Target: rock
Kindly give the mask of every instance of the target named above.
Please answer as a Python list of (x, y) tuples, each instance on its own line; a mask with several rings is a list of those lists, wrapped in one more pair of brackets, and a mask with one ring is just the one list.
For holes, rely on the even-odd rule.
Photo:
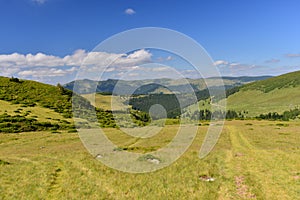
[(159, 160), (154, 158), (155, 159), (147, 159), (147, 161), (155, 164), (159, 164), (161, 162)]
[(97, 159), (103, 158), (104, 157), (100, 154), (98, 154), (94, 157)]
[(208, 178), (206, 181), (210, 182), (215, 181), (215, 179), (211, 177), (212, 178)]
[(212, 182), (215, 181), (215, 178), (207, 176), (208, 175), (203, 175), (199, 177), (200, 179), (200, 180), (208, 182)]

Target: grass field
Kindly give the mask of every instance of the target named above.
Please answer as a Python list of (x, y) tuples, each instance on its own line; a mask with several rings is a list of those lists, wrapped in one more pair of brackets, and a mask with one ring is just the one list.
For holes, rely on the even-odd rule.
[[(80, 95), (90, 101), (93, 106), (100, 108), (104, 110), (121, 110), (125, 108), (125, 104), (124, 106), (123, 101), (119, 96), (110, 95), (92, 94), (82, 94), (84, 95)], [(113, 108), (112, 106), (113, 104)]]
[[(250, 121), (227, 121), (219, 141), (210, 155), (201, 160), (197, 157), (208, 126), (200, 126), (196, 139), (186, 153), (172, 165), (155, 172), (143, 174), (134, 174), (124, 173), (107, 167), (91, 156), (83, 146), (77, 134), (73, 133), (52, 134), (48, 132), (12, 134), (0, 134), (0, 199), (292, 199), (299, 199), (300, 193), (300, 148), (299, 144), (300, 122)], [(106, 129), (107, 135), (120, 146), (135, 147), (139, 150), (151, 147), (163, 146), (167, 144), (176, 126), (165, 126), (166, 135), (162, 134), (151, 139), (134, 141), (128, 136), (121, 136), (118, 129)], [(204, 177), (212, 177), (216, 181), (206, 182)]]
[(65, 118), (60, 114), (48, 108), (44, 108), (39, 106), (31, 107), (20, 107), (20, 105), (16, 104), (10, 104), (12, 103), (6, 101), (0, 100), (0, 114), (2, 114), (5, 112), (10, 115), (15, 115), (19, 114), (21, 115), (26, 113), (26, 112), (30, 113), (28, 115), (28, 117), (33, 117), (37, 119), (38, 121), (43, 122), (57, 122), (57, 120), (65, 120), (69, 122), (73, 122), (71, 118)]
[(299, 98), (300, 100), (300, 96), (299, 92), (300, 88), (299, 86), (297, 87), (287, 88), (283, 88), (279, 90), (277, 89), (271, 91), (267, 93), (265, 93), (259, 90), (251, 90), (241, 91), (228, 97), (227, 102), (227, 109), (239, 111), (248, 111), (248, 117), (254, 117), (260, 114), (265, 114), (271, 112), (275, 112), (282, 113), (289, 110), (294, 108), (300, 105)]

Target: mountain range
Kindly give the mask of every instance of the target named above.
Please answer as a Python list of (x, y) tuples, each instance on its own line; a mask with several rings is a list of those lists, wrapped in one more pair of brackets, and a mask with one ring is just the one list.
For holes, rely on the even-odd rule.
[[(212, 78), (200, 79), (169, 79), (165, 78), (161, 79), (135, 80), (124, 80), (110, 79), (102, 81), (95, 81), (86, 79), (82, 80), (77, 80), (76, 83), (76, 92), (80, 94), (97, 93), (124, 95), (129, 94), (134, 94), (138, 95), (147, 94), (162, 93), (166, 94), (171, 93), (185, 93), (191, 86), (195, 92), (203, 90), (207, 88), (206, 84), (207, 85), (211, 85), (215, 87), (219, 87), (220, 77), (210, 77)], [(263, 80), (272, 77), (270, 76), (265, 76), (251, 77), (243, 76), (241, 77), (222, 77), (223, 82), (226, 89), (232, 88), (234, 87), (243, 85), (254, 81)], [(62, 86), (66, 88), (66, 89), (73, 90), (75, 83), (75, 81), (73, 81)]]

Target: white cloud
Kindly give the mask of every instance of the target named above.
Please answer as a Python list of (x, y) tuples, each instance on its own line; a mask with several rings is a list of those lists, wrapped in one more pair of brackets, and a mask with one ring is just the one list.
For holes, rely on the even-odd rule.
[(170, 78), (176, 79), (181, 78), (183, 78), (182, 74), (180, 71), (176, 71), (174, 68), (166, 66), (162, 66), (154, 64), (147, 64), (143, 66), (139, 66), (138, 68), (131, 68), (130, 70), (126, 70), (117, 72), (112, 75), (112, 78), (126, 80), (149, 79)]
[(216, 65), (227, 65), (228, 63), (228, 61), (220, 60), (218, 60), (213, 63)]
[(37, 78), (38, 77), (59, 77), (67, 75), (67, 74), (75, 72), (78, 69), (75, 67), (71, 67), (73, 68), (66, 69), (62, 69), (52, 68), (48, 69), (44, 68), (38, 68), (34, 70), (25, 70), (18, 73), (19, 76), (24, 77), (29, 77), (29, 76)]
[(45, 3), (47, 0), (31, 0), (35, 3), (40, 4), (40, 5)]
[(136, 13), (135, 10), (131, 9), (133, 8), (129, 8), (125, 10), (124, 13), (128, 15), (132, 15)]
[(38, 53), (35, 55), (29, 54), (25, 55), (16, 53), (12, 53), (14, 54), (0, 55), (0, 66), (5, 67), (20, 67), (20, 68), (28, 66), (34, 67), (37, 66), (48, 66), (52, 67), (53, 66), (61, 66), (65, 65), (64, 61), (59, 57), (54, 56), (50, 55), (46, 55), (42, 53)]
[(139, 65), (151, 62), (152, 54), (144, 49), (138, 50), (129, 54), (118, 54), (103, 52), (86, 52), (85, 50), (79, 49), (72, 54), (61, 57), (51, 55), (47, 55), (43, 53), (31, 54), (21, 54), (17, 53), (0, 55), (0, 75), (5, 76), (18, 76), (21, 78), (33, 78), (36, 80), (40, 77), (61, 77), (70, 75), (75, 73), (83, 63), (86, 71), (94, 73), (99, 73), (100, 69), (104, 69), (105, 67), (110, 66), (107, 70), (109, 72), (116, 72), (132, 70), (137, 70)]
[(63, 58), (63, 62), (65, 65), (74, 66), (80, 66), (83, 61), (87, 56), (88, 54), (85, 50), (79, 49), (80, 50), (76, 50), (72, 55), (68, 55)]
[(68, 55), (62, 58), (57, 56), (47, 55), (43, 53), (31, 54), (27, 54), (25, 55), (17, 53), (9, 54), (4, 54), (0, 55), (0, 66), (5, 67), (17, 68), (34, 67), (50, 67), (73, 66), (79, 66), (83, 63), (86, 65), (106, 66), (111, 64), (119, 66), (126, 66), (137, 65), (143, 63), (150, 62), (152, 55), (151, 53), (143, 49), (134, 52), (130, 54), (118, 54), (103, 52), (87, 52), (84, 50), (80, 49), (76, 51), (71, 55)]
[(92, 52), (87, 55), (84, 59), (83, 65), (82, 69), (87, 70), (87, 72), (99, 72), (99, 71), (104, 69), (105, 68), (110, 71), (118, 71), (131, 70), (132, 67), (135, 67), (142, 64), (148, 63), (152, 62), (151, 61), (152, 54), (149, 52), (143, 49), (142, 49), (129, 54), (117, 54), (102, 52)]
[[(217, 66), (222, 76), (252, 76), (273, 75), (277, 75), (291, 71), (295, 70), (298, 67), (274, 67), (270, 68), (270, 66), (260, 65), (253, 65), (241, 63), (225, 61), (216, 61), (215, 63)], [(279, 62), (279, 60), (271, 59), (273, 60), (269, 60), (269, 64), (270, 62), (274, 63)], [(289, 68), (291, 69), (286, 69)]]
[(158, 57), (155, 59), (159, 62), (164, 62), (173, 60), (175, 59), (171, 56), (166, 56), (168, 57)]
[(156, 67), (151, 69), (150, 67), (150, 71), (157, 72), (169, 72), (170, 71), (170, 67), (166, 66), (159, 66), (161, 67)]
[(244, 64), (236, 63), (229, 63), (227, 64), (231, 67), (238, 67)]
[(168, 61), (173, 60), (173, 57), (171, 56), (169, 56), (165, 59)]

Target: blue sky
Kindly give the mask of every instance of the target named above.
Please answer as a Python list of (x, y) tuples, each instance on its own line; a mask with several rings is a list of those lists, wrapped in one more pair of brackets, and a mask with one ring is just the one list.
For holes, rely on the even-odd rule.
[[(79, 60), (68, 61), (74, 57), (87, 55), (100, 42), (113, 35), (129, 29), (143, 27), (160, 27), (172, 29), (185, 34), (194, 39), (206, 49), (218, 66), (222, 74), (234, 76), (247, 75), (275, 75), (300, 69), (300, 0), (267, 0), (263, 1), (255, 0), (192, 0), (188, 1), (154, 0), (58, 0), (0, 0), (0, 25), (1, 29), (0, 40), (0, 75), (32, 79), (54, 84), (58, 82), (66, 82), (74, 78)], [(156, 52), (151, 52), (152, 60), (162, 56)], [(171, 64), (176, 65), (176, 60), (167, 58), (172, 55), (164, 55)], [(148, 55), (141, 53), (149, 62)], [(140, 63), (132, 63), (135, 65), (142, 64), (144, 60)]]

